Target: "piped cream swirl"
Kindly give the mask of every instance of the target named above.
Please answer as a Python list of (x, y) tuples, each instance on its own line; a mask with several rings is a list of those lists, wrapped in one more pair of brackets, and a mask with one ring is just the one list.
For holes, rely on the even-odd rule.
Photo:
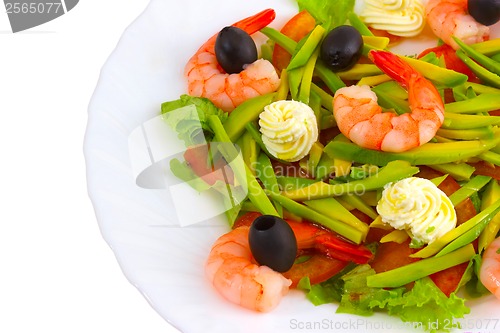
[(360, 17), (365, 23), (375, 29), (384, 30), (394, 35), (406, 37), (416, 36), (421, 32), (425, 24), (425, 8), (421, 0), (364, 0), (360, 8), (357, 10)]
[(410, 177), (394, 183), (390, 183), (386, 185), (377, 206), (377, 210), (381, 217), (383, 222), (390, 224), (393, 228), (401, 230), (407, 230), (411, 237), (417, 241), (425, 243), (431, 243), (452, 229), (456, 226), (456, 214), (452, 203), (448, 196), (430, 181), (426, 179), (415, 177)]
[(260, 131), (262, 135), (262, 139), (267, 149), (274, 157), (291, 162), (300, 160), (308, 154), (312, 146), (318, 139), (318, 132), (317, 121), (314, 112), (308, 105), (298, 101), (282, 100), (266, 106), (259, 116)]

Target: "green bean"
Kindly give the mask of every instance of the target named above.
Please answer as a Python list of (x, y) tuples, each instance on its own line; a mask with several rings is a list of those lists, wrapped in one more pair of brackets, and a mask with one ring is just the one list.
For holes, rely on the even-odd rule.
[(489, 116), (464, 114), (460, 113), (456, 113), (446, 112), (443, 124), (441, 128), (458, 130), (463, 129), (473, 129), (485, 126), (492, 125), (500, 125), (500, 116)]
[(364, 22), (357, 16), (355, 12), (351, 11), (348, 15), (348, 19), (350, 24), (359, 31), (361, 35), (366, 36), (374, 36), (370, 29), (366, 26)]
[(468, 198), (475, 193), (476, 193), (490, 181), (491, 177), (481, 175), (477, 175), (468, 182), (462, 185), (462, 187), (449, 196), (449, 200), (450, 199), (454, 206), (456, 206), (463, 201)]
[[(264, 192), (257, 180), (252, 174), (247, 165), (243, 163), (244, 166), (240, 168), (233, 168), (233, 171), (237, 179), (240, 184), (247, 184), (248, 188), (248, 197), (253, 204), (257, 207), (262, 214), (269, 215), (273, 215), (277, 216), (278, 214), (276, 210), (271, 202)], [(235, 147), (231, 145), (232, 141), (227, 133), (220, 120), (217, 116), (213, 115), (207, 117), (211, 128), (214, 132), (215, 141), (226, 143), (229, 143), (230, 145), (219, 146), (219, 150), (228, 162), (236, 159), (238, 154)]]
[(398, 98), (396, 99), (407, 100), (408, 98), (408, 94), (406, 90), (397, 83), (395, 81), (391, 80), (392, 81), (385, 82), (380, 84), (373, 88), (380, 92), (383, 92), (389, 94), (393, 97)]
[[(278, 182), (275, 174), (274, 169), (268, 156), (263, 153), (261, 153), (258, 158), (257, 163), (258, 161), (256, 168), (257, 172), (257, 176), (261, 181), (266, 189), (274, 193), (279, 193), (280, 189), (279, 188)], [(273, 200), (276, 209), (280, 217), (283, 217), (283, 210), (279, 202)]]
[(486, 151), (478, 155), (479, 158), (487, 162), (491, 163), (495, 165), (500, 166), (500, 154), (492, 151)]
[(359, 86), (366, 85), (371, 86), (373, 87), (386, 82), (390, 82), (392, 80), (388, 75), (384, 74), (379, 74), (381, 75), (366, 76), (360, 79), (357, 84)]
[(359, 80), (366, 76), (380, 75), (382, 72), (376, 65), (370, 64), (360, 64), (358, 63), (348, 70), (344, 71), (337, 72), (337, 74), (341, 79), (348, 80)]
[(332, 92), (334, 92), (339, 89), (346, 86), (342, 80), (341, 80), (339, 76), (330, 70), (324, 65), (320, 62), (318, 62), (316, 66), (315, 71), (318, 76), (327, 86)]
[(500, 93), (500, 89), (492, 87), (489, 86), (467, 81), (464, 85), (463, 84), (464, 88), (472, 88), (477, 94), (488, 93), (496, 93), (496, 94)]
[(287, 67), (287, 70), (290, 70), (304, 66), (308, 63), (321, 41), (325, 33), (325, 29), (321, 25), (317, 25), (309, 35), (301, 47), (294, 55)]
[(497, 110), (500, 105), (500, 94), (496, 94), (484, 93), (486, 94), (481, 94), (474, 98), (468, 99), (461, 101), (449, 103), (445, 104), (445, 112), (454, 113), (474, 113), (487, 112)]
[(288, 70), (288, 80), (290, 92), (291, 96), (293, 100), (299, 100), (299, 90), (302, 80), (304, 73), (305, 68), (304, 67), (300, 67), (292, 70)]
[(343, 195), (346, 194), (356, 194), (384, 187), (387, 183), (397, 181), (403, 178), (409, 177), (415, 174), (419, 171), (418, 167), (412, 166), (407, 162), (403, 161), (392, 161), (382, 168), (380, 170), (376, 175), (360, 180), (337, 184), (328, 184), (321, 181), (315, 183), (305, 188), (283, 192), (283, 194), (289, 198), (300, 201), (305, 200), (317, 199)]
[(456, 180), (460, 181), (465, 180), (469, 180), (476, 169), (470, 165), (466, 163), (445, 163), (443, 164), (439, 164), (431, 165), (430, 167), (445, 174), (449, 174), (451, 176)]
[(468, 79), (467, 75), (450, 70), (421, 60), (409, 57), (403, 57), (404, 60), (428, 79), (435, 83), (439, 88), (439, 86), (450, 87), (454, 87), (465, 83)]
[(311, 87), (311, 91), (315, 93), (319, 96), (321, 101), (321, 105), (328, 110), (333, 112), (333, 96), (332, 96), (325, 91), (314, 83), (312, 83)]
[(313, 76), (315, 66), (319, 53), (319, 48), (316, 48), (304, 67), (303, 76), (300, 85), (298, 97), (298, 100), (304, 103), (309, 104), (310, 94)]
[(437, 134), (439, 136), (451, 139), (471, 140), (480, 139), (490, 139), (494, 138), (494, 133), (490, 127), (486, 126), (482, 127), (467, 129), (461, 129), (459, 130), (442, 128), (438, 129)]
[[(497, 213), (487, 225), (485, 229), (482, 232), (479, 238), (478, 251), (481, 252), (496, 238), (498, 233), (500, 230), (500, 213)], [(484, 192), (482, 196), (481, 206), (481, 210), (484, 210), (488, 207), (492, 205), (495, 201), (500, 200), (500, 185), (496, 179), (492, 179), (486, 187)]]
[(294, 51), (297, 45), (297, 43), (292, 39), (273, 28), (269, 27), (265, 27), (260, 30), (261, 34), (262, 33), (279, 45), (285, 49), (288, 53), (293, 54)]
[(500, 75), (500, 63), (497, 62), (477, 51), (473, 48), (469, 46), (454, 36), (453, 38), (455, 41), (466, 54), (480, 64), (489, 71), (498, 75)]
[(494, 38), (496, 39), (492, 39), (485, 41), (481, 42), (470, 45), (474, 50), (487, 56), (493, 56), (496, 54), (500, 54), (500, 39), (498, 38)]
[(398, 115), (410, 112), (410, 109), (408, 101), (395, 97), (393, 97), (392, 93), (388, 93), (380, 89), (379, 86), (372, 87), (372, 90), (377, 96), (378, 100), (378, 104), (386, 109), (393, 109)]
[(363, 233), (365, 238), (369, 230), (369, 226), (365, 223), (361, 221), (348, 210), (341, 205), (335, 198), (325, 198), (323, 199), (309, 200), (302, 202), (307, 206), (317, 212), (329, 217), (340, 221), (350, 225), (359, 230)]
[(500, 200), (497, 200), (496, 202), (486, 208), (467, 221), (461, 224), (455, 228), (451, 230), (439, 238), (419, 251), (409, 256), (411, 257), (422, 258), (426, 258), (434, 255), (437, 253), (447, 245), (465, 233), (472, 229), (477, 225), (485, 221), (490, 221), (496, 213), (500, 207)]
[(497, 75), (489, 71), (477, 63), (468, 56), (462, 50), (458, 50), (456, 53), (459, 58), (470, 68), (473, 73), (485, 83), (496, 88), (500, 88), (500, 77)]
[(275, 101), (282, 100), (286, 100), (288, 96), (289, 88), (288, 73), (286, 69), (282, 69), (280, 79), (280, 85), (276, 93), (275, 100), (274, 98)]
[(362, 232), (352, 226), (331, 218), (319, 213), (306, 206), (288, 198), (282, 195), (266, 191), (266, 192), (272, 199), (277, 201), (288, 211), (293, 214), (310, 221), (318, 223), (331, 230), (341, 235), (359, 245), (363, 240), (364, 236)]
[(357, 162), (365, 164), (384, 165), (391, 161), (398, 160), (404, 160), (409, 162), (413, 165), (430, 165), (447, 163), (461, 161), (478, 155), (494, 147), (500, 142), (500, 138), (496, 137), (494, 139), (484, 140), (454, 141), (439, 143), (428, 143), (405, 152), (397, 153), (386, 152), (367, 149), (350, 142), (332, 141), (325, 146), (324, 150), (328, 155), (343, 159)]
[(358, 196), (354, 194), (346, 194), (339, 197), (343, 200), (368, 216), (373, 219), (377, 218), (378, 214), (374, 209)]
[(245, 131), (241, 137), (242, 139), (240, 149), (241, 147), (242, 156), (245, 163), (251, 171), (254, 176), (256, 172), (255, 169), (259, 152), (258, 146), (256, 142), (248, 131)]
[(306, 187), (312, 184), (317, 182), (317, 180), (306, 178), (301, 177), (285, 176), (277, 176), (277, 180), (280, 186), (281, 190), (286, 191), (294, 190)]

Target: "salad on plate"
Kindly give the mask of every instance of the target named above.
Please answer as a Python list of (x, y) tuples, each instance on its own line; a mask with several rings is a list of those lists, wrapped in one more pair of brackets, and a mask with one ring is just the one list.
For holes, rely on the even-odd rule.
[[(290, 289), (302, 290), (305, 299), (316, 305), (336, 303), (336, 312), (366, 316), (382, 311), (425, 330), (436, 331), (460, 328), (460, 320), (471, 311), (466, 300), (492, 294), (500, 299), (500, 183), (500, 39), (493, 36), (500, 9), (497, 2), (473, 0), (386, 1), (322, 0), (314, 1), (298, 0), (298, 12), (279, 30), (269, 26), (279, 13), (266, 8), (218, 31), (185, 63), (186, 94), (161, 105), (162, 118), (187, 146), (182, 158), (170, 160), (170, 172), (200, 192), (214, 192), (224, 204), (229, 230), (214, 243), (204, 266), (207, 281), (221, 296), (237, 305), (260, 312), (273, 311)], [(437, 44), (413, 54), (398, 53), (398, 45), (406, 39), (434, 33)]]

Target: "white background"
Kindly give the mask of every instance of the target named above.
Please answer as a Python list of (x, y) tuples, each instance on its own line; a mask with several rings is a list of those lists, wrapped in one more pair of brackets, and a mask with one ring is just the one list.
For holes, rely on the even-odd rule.
[(177, 332), (153, 310), (135, 287), (130, 284), (122, 273), (111, 250), (102, 238), (87, 193), (83, 141), (87, 119), (87, 107), (97, 81), (100, 69), (117, 43), (123, 31), (147, 6), (149, 0), (81, 0), (75, 8), (62, 17), (24, 32), (12, 34), (3, 4), (0, 4), (0, 268), (0, 332), (49, 332), (53, 333), (102, 332), (132, 332), (163, 333)]

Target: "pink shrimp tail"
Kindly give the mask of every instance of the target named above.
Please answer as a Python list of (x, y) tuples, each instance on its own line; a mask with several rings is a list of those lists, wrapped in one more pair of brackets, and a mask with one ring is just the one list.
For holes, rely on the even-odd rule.
[(408, 88), (408, 85), (412, 76), (416, 75), (416, 70), (395, 54), (390, 52), (384, 51), (371, 50), (368, 55), (371, 61), (386, 74), (405, 88)]
[(268, 25), (275, 19), (276, 15), (275, 11), (272, 9), (266, 9), (252, 16), (248, 17), (233, 24), (233, 26), (242, 29), (250, 35), (260, 30)]

